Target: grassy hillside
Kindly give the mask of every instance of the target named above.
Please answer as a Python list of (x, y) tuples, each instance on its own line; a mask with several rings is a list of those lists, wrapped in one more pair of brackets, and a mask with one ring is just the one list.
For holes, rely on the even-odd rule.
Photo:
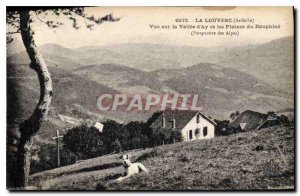
[(149, 169), (149, 174), (141, 173), (134, 176), (119, 183), (114, 181), (122, 174), (121, 161), (118, 154), (105, 156), (89, 160), (76, 164), (47, 171), (30, 176), (29, 182), (31, 186), (30, 188), (46, 190), (130, 190), (208, 190), (275, 189), (293, 189), (295, 180), (294, 167), (294, 128), (280, 127), (276, 127), (262, 130), (221, 137), (217, 137), (211, 140), (206, 140), (189, 142), (185, 142), (132, 152), (133, 160), (143, 163)]

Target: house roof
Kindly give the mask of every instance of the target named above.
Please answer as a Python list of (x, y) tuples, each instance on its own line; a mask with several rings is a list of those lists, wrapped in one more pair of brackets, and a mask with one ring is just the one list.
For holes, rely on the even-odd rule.
[(269, 117), (256, 128), (259, 129), (267, 127), (269, 124), (269, 126), (272, 125), (276, 125), (280, 124), (280, 122), (278, 116), (267, 116)]
[(236, 128), (240, 128), (245, 131), (253, 130), (257, 129), (260, 125), (268, 119), (268, 114), (265, 114), (249, 110), (245, 110), (247, 111), (242, 112), (238, 117), (229, 124), (230, 127)]
[(164, 128), (160, 130), (160, 134), (161, 133), (164, 135), (165, 139), (170, 138), (172, 134), (172, 132), (177, 131), (179, 131), (177, 129), (173, 130), (175, 129), (166, 129)]
[[(164, 130), (173, 130), (175, 129), (172, 129), (172, 122), (173, 114), (176, 121), (176, 126), (175, 130), (181, 130), (182, 130), (195, 115), (199, 113), (202, 117), (206, 119), (213, 124), (216, 125), (216, 123), (211, 119), (204, 114), (198, 111), (186, 110), (174, 110), (168, 109), (163, 112), (161, 110), (160, 114), (150, 126), (151, 128), (158, 129), (162, 129), (162, 131), (169, 132)], [(165, 126), (166, 127), (162, 128), (162, 118), (164, 112), (165, 120)], [(170, 133), (166, 134), (169, 135), (169, 134)]]

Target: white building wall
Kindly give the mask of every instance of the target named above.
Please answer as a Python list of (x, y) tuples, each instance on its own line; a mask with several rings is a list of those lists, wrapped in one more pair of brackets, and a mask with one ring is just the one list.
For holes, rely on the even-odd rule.
[[(184, 139), (184, 141), (191, 141), (189, 137), (190, 135), (190, 130), (192, 130), (192, 140), (203, 139), (209, 139), (214, 137), (215, 135), (215, 125), (205, 118), (204, 118), (200, 115), (199, 123), (197, 123), (197, 115), (195, 115), (181, 131)], [(204, 127), (207, 127), (207, 134), (205, 137), (203, 134)], [(196, 129), (199, 129), (199, 133), (197, 136), (196, 133)]]

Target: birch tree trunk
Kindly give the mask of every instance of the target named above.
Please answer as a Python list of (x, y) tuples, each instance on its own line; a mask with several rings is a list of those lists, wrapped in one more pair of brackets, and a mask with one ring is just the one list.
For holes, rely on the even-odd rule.
[(51, 99), (53, 94), (53, 90), (51, 76), (49, 72), (46, 64), (35, 43), (33, 36), (34, 36), (34, 32), (30, 25), (32, 21), (29, 11), (20, 11), (20, 22), (21, 34), (23, 42), (31, 62), (30, 66), (37, 74), (39, 80), (40, 88), (40, 94), (39, 101), (35, 109), (32, 114), (29, 118), (18, 125), (13, 126), (8, 128), (7, 141), (7, 187), (10, 189), (24, 189), (27, 185), (30, 166), (30, 152), (32, 143), (32, 139), (35, 134), (39, 131), (41, 124), (48, 112)]

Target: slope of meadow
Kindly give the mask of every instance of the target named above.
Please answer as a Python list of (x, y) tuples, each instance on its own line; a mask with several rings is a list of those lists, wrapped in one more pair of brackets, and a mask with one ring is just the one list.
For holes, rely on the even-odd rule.
[(227, 136), (217, 137), (211, 140), (206, 140), (178, 143), (149, 149), (134, 151), (130, 152), (133, 161), (137, 161), (142, 163), (148, 168), (149, 174), (141, 173), (134, 176), (121, 182), (117, 183), (115, 179), (122, 175), (122, 163), (119, 158), (120, 154), (109, 155), (84, 161), (76, 164), (43, 172), (32, 175), (29, 180), (30, 185), (29, 189), (50, 190), (225, 190), (290, 189), (294, 189), (295, 176), (294, 169), (294, 128), (290, 127), (276, 127), (266, 129)]

